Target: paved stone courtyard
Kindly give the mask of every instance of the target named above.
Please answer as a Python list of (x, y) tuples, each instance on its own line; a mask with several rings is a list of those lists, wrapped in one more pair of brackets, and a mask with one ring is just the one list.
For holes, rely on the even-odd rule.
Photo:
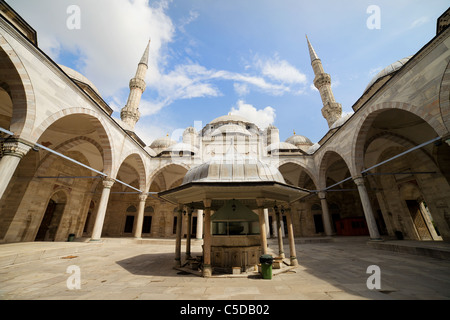
[[(297, 240), (298, 267), (273, 276), (273, 280), (263, 280), (257, 276), (221, 277), (204, 278), (172, 268), (174, 261), (174, 240), (135, 241), (124, 239), (110, 239), (98, 244), (77, 242), (69, 243), (27, 243), (0, 245), (0, 299), (5, 300), (167, 300), (357, 300), (365, 299), (378, 300), (418, 299), (423, 300), (450, 300), (450, 260), (376, 249), (368, 245), (366, 238), (343, 238), (325, 242), (304, 242)], [(365, 272), (370, 265), (377, 265), (380, 269), (381, 288), (369, 290), (366, 283), (371, 274)], [(67, 281), (74, 274), (66, 272), (71, 265), (79, 268), (81, 289), (68, 289)], [(201, 253), (201, 242), (193, 241), (193, 255)], [(276, 240), (269, 240), (270, 249), (276, 249)]]

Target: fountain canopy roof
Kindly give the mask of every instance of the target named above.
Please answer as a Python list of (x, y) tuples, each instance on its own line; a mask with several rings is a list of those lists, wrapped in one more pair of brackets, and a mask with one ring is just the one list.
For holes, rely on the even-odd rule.
[(158, 193), (160, 197), (175, 204), (183, 204), (198, 209), (203, 209), (205, 205), (204, 199), (212, 200), (211, 209), (216, 210), (222, 207), (228, 200), (235, 199), (240, 201), (247, 207), (253, 209), (260, 207), (269, 207), (274, 205), (277, 201), (287, 203), (295, 201), (309, 193), (307, 190), (286, 184), (285, 180), (278, 169), (255, 158), (238, 153), (232, 145), (226, 154), (214, 157), (209, 161), (190, 169), (186, 175), (180, 187)]

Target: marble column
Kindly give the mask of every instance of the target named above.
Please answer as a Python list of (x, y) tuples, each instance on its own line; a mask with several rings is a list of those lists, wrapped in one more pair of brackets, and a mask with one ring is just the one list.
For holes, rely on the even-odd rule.
[(328, 205), (327, 203), (326, 196), (327, 192), (322, 191), (318, 193), (319, 198), (321, 202), (322, 212), (323, 221), (324, 225), (325, 233), (327, 236), (331, 236), (333, 233), (333, 231), (331, 223), (331, 217), (329, 213)]
[(18, 139), (7, 139), (3, 144), (3, 156), (0, 162), (0, 199), (2, 198), (22, 158), (28, 153), (31, 148), (30, 146), (22, 142)]
[(364, 181), (364, 177), (357, 177), (353, 179), (353, 180), (357, 186), (363, 208), (366, 221), (368, 227), (371, 240), (381, 240), (377, 225), (374, 216), (373, 211)]
[(206, 199), (202, 202), (204, 202), (204, 211), (205, 215), (204, 220), (204, 227), (205, 231), (204, 233), (203, 256), (203, 277), (212, 277), (211, 254), (211, 243), (212, 239), (211, 230), (211, 199)]
[(278, 239), (279, 255), (280, 258), (285, 258), (283, 243), (282, 229), (281, 222), (282, 224), (281, 218), (281, 214), (278, 209), (275, 205), (274, 210), (276, 216), (277, 224), (277, 235)]
[(115, 180), (110, 178), (105, 178), (103, 181), (103, 188), (101, 198), (98, 207), (97, 213), (93, 230), (91, 238), (91, 241), (99, 241), (101, 238), (102, 231), (107, 207), (112, 186), (114, 185)]
[(266, 222), (265, 217), (265, 210), (263, 206), (264, 202), (264, 199), (257, 199), (258, 211), (259, 221), (260, 233), (261, 249), (261, 253), (263, 254), (268, 254), (267, 245)]
[(202, 240), (203, 238), (203, 210), (197, 210), (197, 224), (196, 239), (198, 240)]
[(191, 209), (189, 208), (187, 215), (187, 224), (186, 249), (186, 259), (190, 259), (191, 257), (191, 241), (192, 217), (193, 209)]
[(176, 234), (176, 238), (175, 259), (175, 267), (181, 267), (181, 246), (182, 230), (183, 210), (183, 205), (179, 205), (177, 213), (177, 219)]
[(269, 238), (270, 238), (270, 232), (269, 217), (269, 213), (267, 208), (264, 208), (264, 218), (266, 229), (266, 239)]
[(142, 232), (144, 217), (144, 213), (147, 196), (147, 194), (143, 193), (139, 195), (139, 203), (137, 217), (136, 226), (134, 232), (134, 237), (140, 239), (142, 236)]
[(290, 208), (286, 209), (286, 215), (287, 221), (288, 235), (290, 250), (290, 265), (292, 266), (296, 266), (298, 265), (298, 261), (296, 255), (295, 240), (293, 226), (292, 217)]

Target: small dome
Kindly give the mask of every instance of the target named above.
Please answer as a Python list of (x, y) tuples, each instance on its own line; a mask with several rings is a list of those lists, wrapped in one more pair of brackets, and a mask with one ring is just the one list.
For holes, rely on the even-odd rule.
[(151, 143), (150, 148), (155, 150), (158, 153), (174, 145), (178, 143), (170, 138), (170, 137), (166, 136), (168, 137), (164, 137), (157, 139)]
[(255, 158), (235, 152), (233, 145), (226, 154), (214, 157), (209, 161), (190, 169), (184, 178), (182, 185), (183, 185), (193, 182), (252, 182), (271, 181), (285, 184), (285, 181), (282, 175), (278, 169)]
[(229, 135), (238, 134), (246, 136), (251, 136), (250, 132), (248, 130), (241, 126), (236, 124), (227, 124), (221, 126), (215, 130), (213, 131), (212, 136), (216, 136), (224, 134)]
[(97, 95), (101, 97), (99, 91), (91, 81), (84, 76), (78, 72), (70, 68), (63, 65), (59, 65), (59, 66), (70, 78), (74, 80), (82, 83), (90, 87)]
[(313, 143), (307, 137), (300, 135), (298, 135), (294, 134), (294, 135), (286, 140), (286, 142), (294, 145), (297, 147), (305, 145), (312, 145)]
[(267, 152), (280, 151), (290, 151), (292, 150), (297, 151), (299, 148), (296, 146), (290, 143), (286, 142), (277, 142), (269, 145), (266, 149)]
[(316, 152), (320, 147), (321, 146), (317, 143), (313, 144), (315, 145), (310, 146), (306, 152), (309, 154), (312, 154)]
[(343, 125), (353, 114), (354, 113), (349, 113), (344, 115), (333, 124), (330, 128), (330, 129), (334, 129), (339, 127)]
[(192, 153), (196, 154), (198, 151), (198, 149), (190, 144), (182, 143), (177, 143), (173, 145), (172, 145), (164, 150), (164, 151), (171, 152), (179, 153), (180, 152), (185, 152)]
[(366, 91), (380, 79), (393, 73), (397, 71), (403, 67), (411, 58), (413, 56), (410, 56), (399, 60), (392, 64), (388, 66), (381, 71), (370, 81), (365, 90)]

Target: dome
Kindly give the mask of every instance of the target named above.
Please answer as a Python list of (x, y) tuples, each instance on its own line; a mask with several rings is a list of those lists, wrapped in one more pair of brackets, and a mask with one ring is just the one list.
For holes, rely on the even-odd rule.
[(229, 115), (222, 116), (215, 119), (208, 124), (214, 124), (224, 122), (238, 122), (251, 123), (250, 121), (240, 116), (234, 115), (229, 114)]
[(370, 81), (365, 90), (366, 91), (379, 80), (397, 71), (403, 67), (411, 58), (413, 56), (410, 56), (399, 60), (392, 64), (388, 66), (381, 71)]
[(278, 169), (255, 158), (235, 152), (233, 145), (229, 150), (227, 154), (214, 157), (209, 161), (190, 169), (184, 178), (182, 185), (186, 185), (192, 182), (252, 182), (271, 181), (285, 184), (285, 180)]
[(298, 147), (302, 145), (312, 145), (313, 143), (307, 137), (300, 135), (296, 135), (295, 133), (294, 135), (286, 140), (286, 142), (296, 146)]
[(353, 114), (354, 113), (349, 113), (344, 115), (333, 124), (330, 128), (330, 129), (334, 129), (339, 127), (343, 125)]
[(164, 137), (157, 139), (151, 143), (150, 148), (155, 150), (158, 153), (174, 145), (178, 143), (170, 138), (170, 137), (166, 136), (168, 137)]
[(250, 132), (248, 130), (241, 126), (236, 124), (233, 124), (229, 123), (231, 124), (226, 124), (221, 126), (215, 130), (213, 132), (211, 135), (214, 136), (225, 134), (227, 135), (238, 134), (246, 136), (251, 136)]
[(165, 151), (178, 153), (181, 152), (198, 153), (198, 149), (190, 144), (182, 143), (177, 143), (170, 146), (163, 151)]
[(313, 144), (315, 145), (310, 146), (306, 152), (309, 154), (312, 154), (316, 152), (320, 147), (321, 146), (317, 143)]
[(101, 97), (101, 96), (98, 89), (97, 89), (91, 81), (84, 76), (78, 72), (70, 68), (63, 65), (59, 65), (59, 66), (71, 79), (84, 84), (90, 87), (97, 95)]
[(298, 147), (290, 143), (286, 142), (277, 142), (269, 145), (266, 149), (267, 152), (270, 152), (284, 150), (293, 150), (295, 151), (299, 149)]

